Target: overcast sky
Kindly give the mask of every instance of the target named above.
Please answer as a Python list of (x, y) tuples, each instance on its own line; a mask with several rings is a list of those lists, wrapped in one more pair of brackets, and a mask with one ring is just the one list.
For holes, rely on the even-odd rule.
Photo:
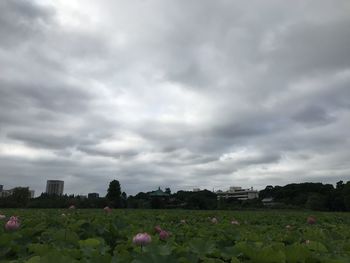
[(47, 179), (65, 180), (65, 193), (86, 194), (90, 192), (105, 194), (109, 182), (117, 178), (128, 195), (170, 186), (172, 190), (201, 188), (226, 190), (229, 186), (263, 188), (267, 185), (283, 185), (294, 182), (313, 182), (334, 183), (340, 180), (350, 180), (350, 2), (346, 0), (281, 1), (277, 0), (234, 1), (230, 0), (191, 0), (65, 1), (0, 0), (0, 182), (6, 189), (18, 186), (28, 186), (36, 191), (36, 196), (44, 191)]

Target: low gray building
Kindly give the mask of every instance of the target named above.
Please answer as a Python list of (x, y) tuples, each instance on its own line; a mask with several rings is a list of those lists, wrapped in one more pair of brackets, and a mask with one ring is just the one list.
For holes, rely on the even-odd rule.
[(259, 197), (259, 195), (258, 191), (253, 189), (253, 187), (252, 187), (248, 189), (242, 189), (242, 187), (230, 187), (229, 190), (225, 191), (222, 191), (220, 190), (216, 192), (218, 201), (220, 199), (225, 199), (234, 198), (238, 200), (247, 200), (254, 199)]
[(97, 193), (89, 193), (88, 195), (88, 199), (90, 199), (99, 198), (99, 194)]

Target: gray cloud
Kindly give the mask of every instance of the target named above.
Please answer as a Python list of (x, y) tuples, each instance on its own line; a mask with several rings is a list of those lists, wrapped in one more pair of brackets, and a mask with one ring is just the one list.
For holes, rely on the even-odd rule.
[(139, 153), (135, 150), (131, 150), (117, 151), (112, 151), (114, 150), (109, 151), (98, 149), (97, 149), (94, 147), (85, 146), (81, 146), (77, 148), (78, 150), (86, 153), (90, 155), (97, 156), (102, 156), (115, 158), (119, 159), (121, 158), (125, 158), (132, 157), (138, 154)]
[(348, 162), (350, 143), (348, 133), (350, 122), (350, 36), (349, 1), (295, 1), (291, 5), (276, 0), (243, 2), (222, 0), (216, 1), (143, 1), (86, 1), (83, 6), (59, 1), (49, 4), (41, 1), (9, 0), (0, 2), (0, 166), (1, 184), (8, 188), (20, 185), (29, 185), (39, 193), (44, 190), (46, 179), (65, 179), (66, 193), (86, 193), (96, 191), (104, 194), (110, 180), (118, 178), (128, 194), (169, 186), (174, 190), (198, 187), (210, 189), (226, 188), (230, 185), (262, 188), (268, 184), (272, 185), (306, 181), (333, 183), (340, 179), (347, 180), (350, 173)]
[(324, 125), (328, 124), (333, 121), (335, 120), (331, 116), (321, 107), (311, 105), (311, 106), (305, 108), (295, 114), (294, 118), (295, 120), (306, 124), (306, 125), (310, 124), (311, 125)]
[(35, 4), (29, 1), (20, 1), (22, 0), (7, 1), (7, 0), (0, 3), (0, 9), (2, 10), (0, 20), (0, 35), (2, 36), (0, 40), (0, 45), (10, 49), (15, 46), (18, 46), (24, 43), (33, 37), (37, 37), (40, 35), (46, 24), (51, 22), (51, 18), (53, 14), (54, 10), (49, 8), (45, 8)]
[(13, 131), (15, 132), (11, 132), (7, 133), (7, 137), (13, 140), (20, 141), (24, 142), (30, 146), (37, 148), (62, 149), (72, 146), (73, 146), (77, 143), (76, 142), (73, 137), (69, 136), (63, 136), (51, 134), (45, 134), (45, 132), (36, 133), (32, 131), (26, 132), (17, 131), (17, 132)]
[[(349, 57), (350, 35), (348, 28), (350, 21), (348, 17), (344, 17), (339, 19), (331, 21), (311, 22), (305, 21), (305, 23), (293, 25), (284, 33), (276, 44), (276, 49), (270, 53), (275, 65), (280, 61), (280, 69), (287, 70), (289, 74), (294, 73), (300, 76), (321, 73), (325, 73), (328, 71), (335, 71), (350, 67)], [(283, 61), (291, 61), (294, 63), (283, 63)]]

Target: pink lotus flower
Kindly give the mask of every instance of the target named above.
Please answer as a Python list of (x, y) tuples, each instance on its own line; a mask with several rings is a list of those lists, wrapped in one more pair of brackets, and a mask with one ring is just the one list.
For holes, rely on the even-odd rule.
[(77, 208), (73, 205), (69, 206), (69, 209), (73, 209)]
[(158, 233), (160, 233), (162, 230), (160, 226), (158, 225), (156, 226), (155, 226), (154, 230)]
[(214, 216), (211, 220), (211, 221), (213, 224), (217, 224), (218, 222), (218, 221)]
[(5, 225), (5, 229), (9, 231), (16, 230), (20, 227), (20, 223), (17, 217), (12, 216)]
[(7, 218), (6, 217), (5, 215), (0, 214), (0, 220), (3, 219)]
[(138, 233), (137, 235), (133, 237), (133, 243), (136, 245), (144, 246), (150, 243), (151, 243), (152, 240), (150, 235), (147, 233)]
[(113, 210), (109, 207), (107, 206), (102, 209), (107, 213), (111, 213), (112, 211)]
[(240, 225), (240, 223), (236, 220), (232, 220), (231, 223), (233, 225)]
[(161, 240), (163, 240), (164, 241), (170, 237), (170, 233), (164, 230), (161, 230), (159, 234), (160, 241)]
[(16, 216), (11, 216), (9, 219), (9, 221), (14, 221), (19, 222), (19, 218)]
[(309, 216), (307, 219), (307, 223), (312, 225), (316, 223), (316, 218), (313, 216)]

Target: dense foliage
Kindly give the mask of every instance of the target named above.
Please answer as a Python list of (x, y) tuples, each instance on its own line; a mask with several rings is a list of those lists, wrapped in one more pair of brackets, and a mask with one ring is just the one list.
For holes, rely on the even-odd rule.
[(121, 207), (121, 189), (120, 184), (118, 180), (114, 180), (110, 182), (107, 192), (106, 199), (115, 207)]
[(18, 187), (13, 190), (13, 194), (4, 198), (0, 198), (0, 207), (13, 207), (11, 208), (18, 207), (26, 207), (28, 204), (30, 200), (30, 193), (28, 188), (20, 187)]
[(279, 202), (280, 206), (301, 207), (314, 210), (337, 211), (350, 211), (350, 181), (344, 184), (343, 181), (339, 181), (334, 189), (332, 184), (312, 183), (289, 184), (285, 186), (268, 186), (263, 190), (259, 192), (260, 198), (273, 197), (275, 202)]
[(173, 262), (262, 262), (326, 262), (333, 263), (350, 261), (350, 213), (314, 213), (314, 217), (308, 217), (309, 213), (280, 211), (260, 212), (206, 211), (174, 210), (98, 210), (57, 209), (45, 210), (1, 210), (0, 214), (6, 214), (8, 218), (0, 219), (1, 224), (5, 225), (11, 215), (18, 215), (14, 222), (19, 222), (19, 228), (0, 228), (0, 263), (5, 261), (34, 263), (39, 262), (149, 262)]
[(53, 195), (48, 195), (44, 193), (39, 196), (39, 197), (31, 199), (24, 203), (17, 199), (11, 196), (4, 198), (0, 198), (0, 207), (7, 208), (65, 208), (71, 205), (74, 205), (81, 208), (102, 208), (109, 204), (107, 198), (83, 198), (79, 196), (69, 195), (71, 196), (65, 195), (61, 196)]

